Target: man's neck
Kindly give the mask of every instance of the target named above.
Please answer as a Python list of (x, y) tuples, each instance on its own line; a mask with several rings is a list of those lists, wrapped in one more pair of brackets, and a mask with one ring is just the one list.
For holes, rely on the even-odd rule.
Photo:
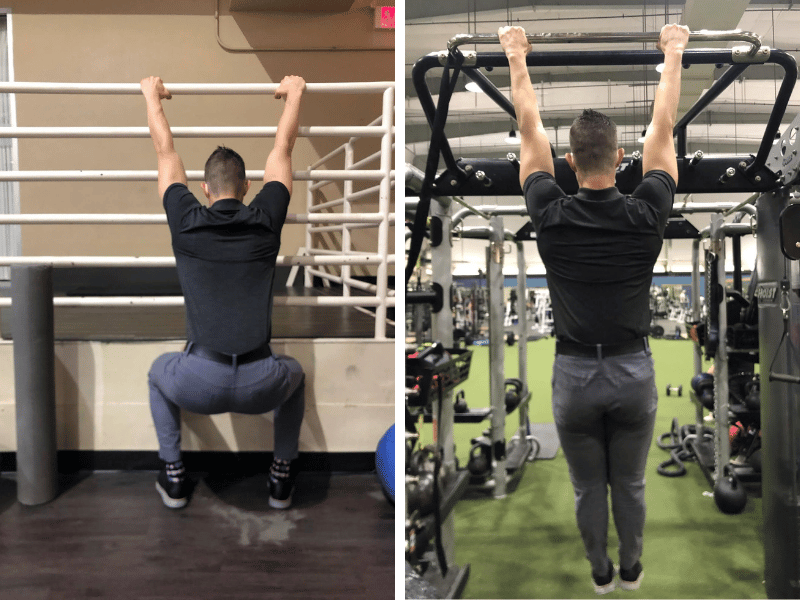
[(610, 188), (616, 186), (616, 180), (615, 173), (611, 174), (594, 174), (583, 177), (577, 177), (578, 181), (579, 187), (584, 188), (598, 190)]

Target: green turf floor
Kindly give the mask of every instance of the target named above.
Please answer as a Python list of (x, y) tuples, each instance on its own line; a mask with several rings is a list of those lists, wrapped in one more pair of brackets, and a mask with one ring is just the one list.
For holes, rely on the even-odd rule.
[[(734, 516), (720, 514), (708, 492), (712, 490), (696, 463), (688, 463), (686, 476), (671, 479), (658, 475), (655, 467), (669, 455), (654, 444), (660, 434), (669, 430), (673, 418), (677, 416), (681, 425), (694, 422), (694, 408), (688, 397), (689, 380), (693, 374), (692, 342), (682, 340), (652, 340), (659, 400), (654, 440), (648, 459), (646, 493), (648, 511), (644, 537), (644, 579), (638, 592), (614, 591), (607, 598), (766, 598), (763, 582), (764, 555), (760, 498), (750, 497), (744, 513)], [(463, 598), (594, 598), (589, 569), (575, 522), (573, 494), (562, 449), (554, 460), (538, 461), (527, 465), (517, 488), (503, 499), (493, 499), (483, 492), (471, 491), (455, 507), (456, 565), (470, 564), (471, 570)], [(555, 340), (545, 339), (529, 343), (529, 385), (532, 392), (531, 422), (553, 422), (550, 400), (550, 378)], [(469, 380), (463, 386), (470, 407), (488, 406), (488, 348), (475, 346)], [(489, 421), (477, 425), (458, 424), (455, 431), (456, 453), (462, 465), (467, 463), (470, 438), (480, 434)], [(517, 377), (517, 349), (506, 347), (506, 377)], [(609, 537), (609, 550), (612, 560), (617, 561), (617, 542), (612, 519)], [(684, 396), (666, 395), (667, 384), (684, 386)], [(507, 422), (510, 433), (518, 422), (515, 412)]]

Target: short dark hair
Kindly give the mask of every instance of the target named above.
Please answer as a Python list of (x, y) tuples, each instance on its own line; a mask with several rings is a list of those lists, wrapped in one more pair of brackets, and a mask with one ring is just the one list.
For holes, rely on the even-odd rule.
[(571, 126), (569, 136), (571, 151), (577, 168), (584, 173), (591, 173), (606, 172), (614, 168), (616, 160), (616, 152), (618, 148), (616, 125), (606, 115), (591, 109), (584, 109), (581, 115), (576, 118)]
[(243, 196), (245, 191), (246, 174), (244, 161), (240, 155), (233, 150), (223, 146), (218, 146), (208, 159), (205, 165), (204, 179), (212, 196), (230, 193)]

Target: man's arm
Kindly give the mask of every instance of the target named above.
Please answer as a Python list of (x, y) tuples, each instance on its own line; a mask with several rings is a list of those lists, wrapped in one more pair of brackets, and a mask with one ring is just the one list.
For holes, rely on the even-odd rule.
[(187, 183), (185, 169), (181, 159), (174, 148), (172, 134), (163, 109), (162, 99), (170, 99), (171, 95), (165, 87), (160, 77), (149, 77), (141, 80), (141, 87), (147, 106), (148, 125), (157, 156), (158, 164), (158, 189), (159, 197), (163, 199), (165, 193), (169, 186), (175, 183)]
[(525, 181), (532, 172), (542, 171), (554, 175), (554, 166), (549, 139), (546, 134), (540, 115), (536, 95), (527, 70), (526, 57), (531, 48), (524, 31), (521, 27), (501, 27), (498, 32), (501, 44), (509, 62), (512, 94), (521, 141), (520, 162), (520, 184), (524, 186)]
[(277, 129), (274, 146), (267, 159), (264, 177), (264, 182), (277, 181), (283, 183), (291, 194), (293, 180), (291, 154), (298, 134), (300, 106), (302, 95), (305, 89), (305, 81), (299, 76), (288, 76), (283, 78), (275, 94), (276, 99), (285, 98), (285, 105)]
[(677, 116), (677, 110), (680, 97), (682, 58), (689, 36), (689, 28), (675, 24), (667, 24), (662, 29), (658, 45), (664, 54), (664, 67), (655, 96), (652, 120), (647, 130), (643, 147), (642, 165), (644, 174), (652, 170), (662, 170), (670, 174), (677, 184), (678, 170), (673, 138), (673, 130)]

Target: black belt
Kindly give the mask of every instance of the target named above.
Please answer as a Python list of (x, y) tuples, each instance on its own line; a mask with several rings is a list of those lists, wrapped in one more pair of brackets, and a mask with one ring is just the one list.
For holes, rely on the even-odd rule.
[(647, 350), (649, 346), (646, 338), (639, 338), (630, 341), (613, 344), (603, 344), (591, 345), (569, 342), (556, 341), (556, 354), (585, 357), (600, 358), (628, 354)]
[(272, 355), (269, 343), (243, 354), (235, 355), (221, 353), (211, 349), (195, 344), (191, 344), (188, 353), (223, 364), (234, 365), (234, 358), (237, 365), (244, 364), (267, 358)]

